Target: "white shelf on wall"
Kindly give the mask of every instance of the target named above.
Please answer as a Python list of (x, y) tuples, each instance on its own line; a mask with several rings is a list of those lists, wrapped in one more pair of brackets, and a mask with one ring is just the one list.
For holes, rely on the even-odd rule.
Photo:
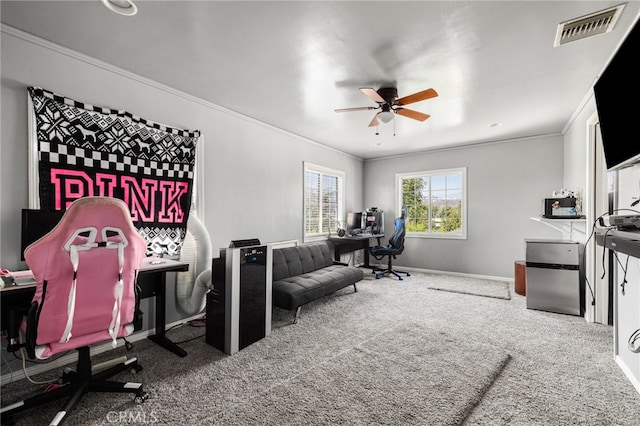
[(563, 234), (568, 233), (569, 235), (569, 240), (573, 240), (573, 235), (574, 231), (578, 232), (584, 236), (586, 235), (585, 227), (586, 223), (586, 218), (568, 219), (550, 219), (542, 217), (530, 217), (530, 219), (541, 223), (563, 233)]

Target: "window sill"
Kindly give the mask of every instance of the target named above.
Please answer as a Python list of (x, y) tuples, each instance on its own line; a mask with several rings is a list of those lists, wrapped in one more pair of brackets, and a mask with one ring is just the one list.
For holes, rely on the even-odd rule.
[(321, 241), (327, 240), (329, 236), (330, 235), (324, 234), (323, 235), (308, 237), (304, 237), (303, 242), (306, 243)]
[(431, 233), (427, 234), (419, 233), (407, 233), (404, 238), (417, 238), (436, 239), (459, 240), (466, 240), (468, 236), (464, 235), (460, 235), (439, 233)]

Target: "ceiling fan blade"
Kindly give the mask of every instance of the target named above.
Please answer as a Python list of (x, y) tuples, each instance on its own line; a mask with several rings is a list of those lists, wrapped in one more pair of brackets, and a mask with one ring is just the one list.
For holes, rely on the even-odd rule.
[(375, 89), (367, 87), (362, 87), (364, 88), (360, 88), (360, 91), (374, 101), (378, 103), (384, 103), (386, 102)]
[(338, 112), (344, 112), (357, 111), (370, 110), (374, 110), (378, 108), (374, 107), (355, 107), (353, 108), (348, 108), (336, 109), (333, 111)]
[(368, 126), (369, 127), (373, 127), (378, 126), (379, 123), (377, 118), (377, 114), (376, 114), (371, 121)]
[(433, 89), (432, 88), (419, 92), (397, 99), (395, 102), (396, 105), (406, 105), (428, 99), (438, 96), (438, 93)]
[(430, 115), (413, 110), (404, 108), (397, 108), (396, 110), (395, 108), (395, 113), (412, 119), (420, 121), (424, 121), (430, 117)]

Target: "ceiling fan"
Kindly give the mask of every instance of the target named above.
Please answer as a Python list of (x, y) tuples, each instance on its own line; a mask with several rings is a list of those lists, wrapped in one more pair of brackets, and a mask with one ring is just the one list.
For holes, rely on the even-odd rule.
[(335, 109), (335, 112), (346, 112), (368, 110), (379, 110), (369, 124), (369, 127), (377, 126), (380, 122), (387, 123), (394, 119), (394, 114), (401, 115), (419, 121), (424, 121), (431, 116), (414, 110), (404, 108), (403, 106), (438, 96), (437, 92), (431, 88), (398, 99), (397, 88), (390, 87), (382, 88), (376, 90), (369, 87), (364, 87), (359, 90), (379, 105), (376, 106)]

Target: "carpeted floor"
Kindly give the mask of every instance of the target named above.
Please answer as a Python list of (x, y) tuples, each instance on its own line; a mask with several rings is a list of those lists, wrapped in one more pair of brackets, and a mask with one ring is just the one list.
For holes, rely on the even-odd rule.
[(510, 284), (507, 282), (487, 280), (485, 279), (469, 278), (458, 276), (453, 276), (441, 275), (435, 283), (429, 285), (429, 289), (486, 297), (490, 297), (507, 300), (511, 300), (510, 288)]
[[(180, 344), (190, 354), (182, 359), (148, 341), (137, 342), (133, 351), (145, 368), (139, 375), (121, 374), (117, 379), (141, 381), (151, 396), (143, 405), (134, 405), (129, 396), (87, 394), (66, 425), (144, 424), (173, 425), (245, 424), (282, 425), (384, 424), (393, 425), (640, 425), (640, 396), (613, 360), (612, 327), (584, 322), (583, 318), (526, 309), (525, 298), (514, 293), (510, 300), (429, 289), (439, 282), (463, 278), (416, 272), (402, 281), (390, 278), (374, 279), (370, 276), (358, 285), (358, 292), (348, 289), (303, 307), (298, 324), (291, 325), (292, 313), (275, 309), (272, 335), (229, 357), (204, 342), (204, 328), (185, 326), (168, 332), (169, 337)], [(2, 387), (2, 406), (34, 391), (36, 387), (22, 380)], [(55, 403), (16, 418), (18, 425), (46, 424), (57, 409)], [(120, 356), (124, 350), (118, 349), (108, 357)], [(475, 281), (465, 278), (468, 287)]]
[[(418, 324), (410, 323), (388, 329), (308, 370), (302, 371), (255, 397), (208, 418), (206, 423), (222, 420), (224, 424), (235, 425), (260, 424), (303, 424), (322, 419), (324, 423), (341, 424), (424, 424), (457, 425), (468, 416), (509, 360), (509, 355), (499, 349), (481, 344), (474, 345), (445, 333), (427, 329)], [(476, 350), (483, 350), (484, 357), (476, 357)]]

